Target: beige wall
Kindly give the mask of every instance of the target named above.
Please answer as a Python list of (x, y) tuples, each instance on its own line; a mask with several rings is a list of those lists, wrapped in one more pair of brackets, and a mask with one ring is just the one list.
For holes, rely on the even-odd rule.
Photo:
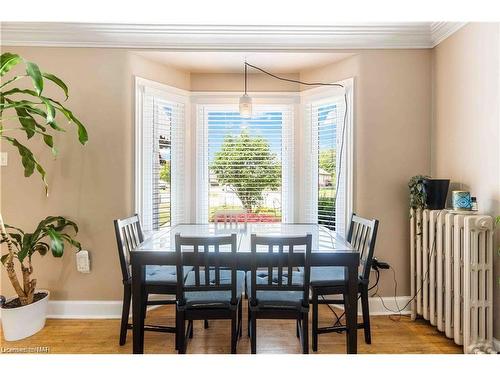
[[(61, 155), (54, 161), (50, 156), (50, 152), (42, 145), (35, 146), (34, 150), (47, 170), (50, 193), (48, 199), (44, 195), (41, 183), (37, 176), (24, 179), (17, 154), (8, 145), (9, 165), (1, 168), (1, 212), (6, 222), (26, 229), (33, 228), (39, 220), (48, 215), (63, 215), (75, 220), (81, 228), (78, 238), (91, 253), (93, 271), (87, 275), (76, 272), (74, 252), (70, 250), (63, 258), (58, 259), (48, 256), (36, 260), (36, 275), (39, 287), (51, 289), (53, 299), (84, 300), (118, 300), (121, 293), (121, 278), (112, 223), (113, 219), (131, 214), (133, 210), (133, 92), (133, 74), (183, 88), (189, 88), (189, 74), (166, 68), (119, 49), (49, 48), (8, 48), (8, 50), (38, 63), (42, 70), (52, 72), (62, 78), (70, 88), (70, 98), (67, 104), (88, 128), (89, 142), (84, 148), (78, 144), (75, 130), (70, 127), (68, 134), (60, 135), (55, 139)], [(2, 267), (2, 293), (13, 294)], [(47, 87), (47, 94), (55, 92)]]
[[(433, 60), (434, 121), (432, 131), (432, 175), (449, 178), (460, 187), (470, 191), (477, 198), (480, 211), (492, 215), (500, 215), (500, 46), (500, 24), (469, 24), (447, 39), (434, 49)], [(500, 282), (495, 282), (494, 296), (495, 300), (495, 337), (500, 338), (500, 322), (498, 318), (500, 309)], [(495, 258), (495, 273), (497, 280), (500, 274), (500, 256)], [(497, 232), (497, 247), (500, 242)]]
[[(375, 256), (393, 266), (396, 272), (398, 287), (397, 294), (402, 296), (409, 295), (409, 263), (408, 196), (407, 184), (410, 177), (417, 174), (426, 174), (430, 172), (431, 81), (431, 50), (374, 50), (360, 52), (354, 56), (327, 67), (301, 74), (301, 79), (307, 81), (321, 81), (332, 82), (351, 77), (355, 77), (354, 130), (354, 211), (363, 216), (378, 218), (380, 223)], [(386, 271), (381, 274), (380, 294), (387, 296), (394, 295), (394, 285), (392, 272)]]
[[(235, 91), (240, 92), (244, 90), (244, 75), (236, 73), (216, 74), (218, 73), (193, 73), (191, 76), (191, 91), (222, 91), (228, 92)], [(247, 79), (247, 92), (286, 92), (290, 91), (294, 92), (299, 91), (299, 85), (297, 84), (278, 80), (261, 73), (249, 73)], [(289, 79), (298, 79), (300, 74), (285, 74), (275, 73), (282, 77)]]

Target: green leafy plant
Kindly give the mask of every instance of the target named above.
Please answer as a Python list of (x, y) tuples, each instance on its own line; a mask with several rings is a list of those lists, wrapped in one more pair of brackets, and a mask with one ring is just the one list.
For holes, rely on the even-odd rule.
[[(51, 151), (53, 155), (57, 156), (57, 149), (54, 143), (54, 133), (66, 131), (59, 120), (76, 125), (79, 142), (83, 145), (88, 141), (88, 133), (81, 121), (62, 102), (68, 100), (69, 90), (63, 80), (53, 74), (41, 70), (37, 64), (26, 60), (17, 54), (6, 52), (0, 55), (0, 140), (14, 147), (20, 155), (25, 177), (30, 177), (36, 171), (41, 178), (45, 188), (45, 193), (49, 194), (45, 170), (31, 150), (24, 142), (35, 139), (41, 140)], [(0, 213), (0, 235), (1, 243), (7, 246), (7, 254), (1, 256), (1, 262), (6, 268), (9, 279), (18, 295), (21, 305), (26, 305), (33, 301), (36, 279), (30, 279), (33, 272), (31, 259), (33, 254), (37, 252), (43, 255), (50, 249), (54, 256), (63, 256), (64, 241), (79, 249), (81, 245), (68, 234), (63, 232), (64, 228), (71, 227), (77, 232), (78, 228), (75, 223), (62, 217), (48, 217), (42, 221), (33, 233), (24, 233), (21, 229), (4, 225), (3, 217)], [(44, 89), (50, 83), (59, 88), (64, 96), (64, 100), (57, 100), (44, 94)], [(24, 64), (25, 72), (6, 78), (7, 74), (20, 64)], [(23, 285), (21, 286), (14, 267), (15, 258), (20, 262)], [(30, 81), (32, 88), (16, 87), (15, 83), (20, 83), (25, 79)]]
[(421, 175), (416, 175), (411, 178), (408, 184), (410, 194), (409, 201), (409, 205), (410, 209), (424, 209), (426, 206), (426, 201), (427, 197), (424, 185), (424, 180), (430, 178), (429, 176)]
[[(68, 87), (62, 80), (53, 74), (41, 71), (37, 64), (25, 60), (17, 54), (7, 52), (0, 55), (0, 77), (4, 77), (13, 68), (20, 63), (25, 65), (25, 74), (15, 75), (9, 79), (3, 78), (0, 87), (0, 138), (15, 147), (20, 155), (25, 177), (29, 177), (36, 171), (41, 177), (47, 193), (46, 174), (45, 170), (33, 153), (17, 135), (24, 132), (26, 139), (41, 138), (54, 155), (58, 155), (54, 142), (53, 133), (66, 131), (58, 123), (57, 114), (61, 113), (65, 120), (76, 125), (77, 129), (79, 142), (83, 145), (87, 142), (88, 136), (86, 128), (76, 116), (58, 100), (44, 95), (43, 90), (49, 81), (59, 87), (65, 96), (64, 100), (68, 100)], [(33, 89), (18, 88), (13, 85), (26, 78), (31, 80)]]
[(275, 154), (271, 152), (269, 144), (263, 137), (257, 136), (250, 136), (248, 131), (244, 130), (237, 136), (226, 136), (219, 152), (217, 152), (211, 165), (211, 170), (216, 176), (219, 183), (227, 186), (238, 196), (244, 207), (249, 213), (254, 208), (261, 204), (263, 199), (263, 193), (266, 189), (275, 190), (279, 188), (281, 181), (281, 166)]
[[(1, 233), (1, 238), (0, 243), (6, 243), (9, 252), (0, 258), (1, 262), (6, 268), (8, 277), (18, 296), (21, 305), (26, 305), (33, 302), (36, 285), (36, 279), (31, 277), (33, 273), (32, 258), (38, 252), (42, 257), (50, 251), (54, 257), (60, 257), (63, 255), (66, 243), (81, 251), (81, 244), (75, 240), (73, 236), (66, 231), (71, 228), (76, 234), (78, 230), (76, 223), (60, 216), (48, 216), (38, 224), (34, 232), (28, 233), (19, 228), (5, 224), (6, 231)], [(20, 263), (23, 282), (21, 286), (14, 267), (14, 258)]]

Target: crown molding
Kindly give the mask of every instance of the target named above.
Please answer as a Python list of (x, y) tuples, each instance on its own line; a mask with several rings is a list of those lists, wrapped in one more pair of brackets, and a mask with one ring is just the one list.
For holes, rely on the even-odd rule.
[(443, 41), (461, 28), (466, 25), (466, 23), (454, 22), (434, 22), (430, 24), (431, 32), (431, 43), (432, 47), (434, 47)]
[(329, 26), (252, 26), (230, 25), (162, 25), (140, 24), (79, 23), (26, 22), (4, 22), (0, 24), (1, 32), (1, 44), (5, 46), (87, 47), (159, 49), (180, 50), (314, 50), (407, 48), (431, 48), (463, 25), (438, 22), (367, 24), (348, 24)]

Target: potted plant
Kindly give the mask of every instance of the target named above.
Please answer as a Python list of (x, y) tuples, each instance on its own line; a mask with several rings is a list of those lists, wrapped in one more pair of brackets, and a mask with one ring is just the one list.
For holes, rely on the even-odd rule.
[(411, 178), (408, 184), (410, 195), (409, 207), (414, 210), (426, 208), (427, 196), (424, 181), (430, 177), (423, 175), (416, 175)]
[[(49, 216), (40, 222), (34, 232), (27, 233), (20, 229), (0, 222), (3, 228), (0, 243), (5, 243), (8, 250), (7, 254), (2, 255), (0, 260), (6, 270), (9, 279), (18, 296), (9, 299), (1, 305), (2, 313), (2, 324), (4, 336), (7, 341), (18, 340), (32, 335), (44, 327), (48, 303), (49, 291), (36, 289), (36, 279), (32, 278), (34, 269), (32, 261), (32, 257), (37, 254), (44, 256), (50, 251), (54, 257), (60, 257), (64, 254), (65, 242), (81, 251), (81, 245), (66, 230), (71, 228), (76, 234), (78, 230), (76, 223), (60, 216)], [(15, 267), (15, 262), (19, 263), (22, 277), (22, 286), (19, 280)]]
[(446, 179), (433, 179), (428, 176), (422, 175), (416, 175), (411, 178), (408, 184), (410, 192), (410, 209), (414, 209), (414, 210), (427, 208), (433, 210), (444, 209), (446, 205), (446, 201), (450, 180)]
[[(24, 141), (39, 138), (50, 149), (53, 155), (57, 157), (57, 150), (54, 143), (53, 132), (65, 132), (58, 115), (62, 115), (64, 122), (75, 124), (79, 141), (83, 146), (88, 140), (87, 130), (82, 123), (62, 102), (68, 99), (68, 87), (61, 79), (50, 73), (41, 71), (37, 64), (26, 60), (17, 54), (6, 52), (0, 55), (0, 140), (14, 147), (20, 155), (25, 177), (31, 177), (36, 171), (41, 178), (48, 196), (48, 189), (45, 170), (36, 157)], [(0, 212), (0, 237), (2, 246), (1, 263), (5, 266), (9, 279), (18, 295), (5, 303), (5, 299), (0, 295), (0, 304), (2, 304), (2, 322), (6, 339), (18, 339), (31, 335), (43, 327), (49, 292), (36, 290), (36, 280), (31, 277), (33, 272), (32, 257), (36, 252), (44, 256), (50, 249), (54, 256), (62, 256), (65, 241), (80, 250), (80, 243), (66, 232), (69, 227), (78, 232), (77, 224), (60, 216), (50, 216), (41, 221), (33, 233), (26, 233), (20, 229), (5, 225)], [(65, 97), (62, 101), (44, 95), (44, 88), (48, 84), (53, 84), (60, 88)], [(28, 78), (32, 84), (32, 89), (14, 85)], [(15, 261), (20, 264), (22, 279), (22, 287), (15, 271)], [(24, 64), (25, 70), (12, 69)], [(7, 73), (17, 71), (9, 78), (5, 78)]]

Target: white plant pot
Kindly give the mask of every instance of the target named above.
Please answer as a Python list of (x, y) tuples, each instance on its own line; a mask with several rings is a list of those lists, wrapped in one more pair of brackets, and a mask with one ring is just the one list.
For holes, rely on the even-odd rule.
[[(15, 308), (1, 308), (1, 318), (4, 337), (6, 341), (16, 341), (33, 335), (42, 329), (45, 324), (48, 306), (49, 296), (49, 291), (45, 290), (38, 290), (34, 293), (48, 293), (45, 297), (31, 304)], [(8, 302), (18, 297), (14, 297), (7, 300)]]

